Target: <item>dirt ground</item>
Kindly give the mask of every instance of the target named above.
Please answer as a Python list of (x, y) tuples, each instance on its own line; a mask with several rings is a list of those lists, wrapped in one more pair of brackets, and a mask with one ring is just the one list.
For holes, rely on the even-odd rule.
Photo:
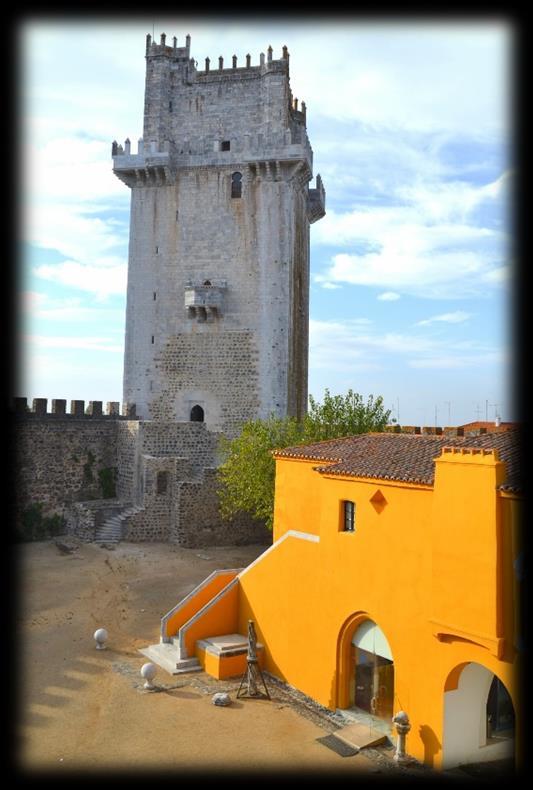
[[(235, 699), (241, 678), (220, 682), (202, 672), (173, 676), (159, 668), (155, 680), (157, 691), (145, 691), (139, 669), (148, 660), (137, 651), (159, 641), (159, 618), (215, 569), (244, 567), (265, 550), (265, 546), (216, 547), (203, 550), (182, 548), (173, 545), (120, 543), (113, 551), (94, 544), (81, 544), (68, 537), (57, 540), (71, 550), (61, 550), (54, 540), (17, 546), (19, 587), (16, 626), (18, 640), (17, 677), (16, 765), (21, 774), (83, 772), (212, 772), (216, 773), (335, 772), (381, 776), (402, 771), (392, 762), (393, 748), (373, 749), (345, 758), (316, 740), (336, 730), (333, 719), (296, 700), (290, 690), (280, 684), (269, 684), (272, 699)], [(93, 633), (100, 626), (109, 632), (106, 650), (96, 650)], [(227, 707), (216, 707), (211, 698), (216, 691), (229, 691), (233, 703)]]

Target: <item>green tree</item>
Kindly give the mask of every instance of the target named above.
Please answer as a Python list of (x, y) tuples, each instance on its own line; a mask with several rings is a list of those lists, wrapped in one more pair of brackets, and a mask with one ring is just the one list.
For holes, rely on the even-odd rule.
[(384, 430), (390, 415), (383, 407), (383, 398), (370, 396), (365, 404), (362, 397), (350, 389), (345, 396), (332, 396), (326, 388), (323, 403), (318, 403), (311, 395), (309, 412), (299, 423), (294, 417), (280, 418), (272, 416), (266, 420), (256, 420), (245, 423), (239, 436), (232, 440), (225, 438), (221, 439), (221, 452), (224, 460), (218, 471), (220, 509), (222, 517), (230, 519), (241, 513), (247, 513), (254, 518), (263, 521), (270, 530), (273, 524), (275, 466), (272, 450), (362, 433)]
[(273, 449), (285, 447), (302, 442), (302, 425), (294, 418), (279, 418), (272, 416), (266, 420), (256, 420), (245, 423), (239, 436), (231, 440), (223, 437), (221, 441), (221, 451), (225, 460), (218, 470), (220, 510), (223, 517), (229, 519), (243, 512), (250, 514), (254, 518), (264, 521), (268, 527), (272, 528), (274, 496), (275, 463), (272, 453)]
[(370, 432), (383, 431), (389, 420), (391, 411), (383, 408), (383, 399), (380, 395), (375, 399), (371, 394), (365, 404), (361, 395), (349, 389), (346, 395), (332, 395), (326, 388), (323, 403), (317, 403), (311, 394), (309, 398), (309, 410), (304, 420), (304, 432), (306, 441), (318, 441)]

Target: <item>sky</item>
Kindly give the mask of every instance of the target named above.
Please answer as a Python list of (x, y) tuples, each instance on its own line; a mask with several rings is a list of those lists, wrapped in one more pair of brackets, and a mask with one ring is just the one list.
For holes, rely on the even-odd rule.
[(37, 16), (23, 20), (18, 31), (21, 148), (20, 257), (18, 264), (18, 396), (110, 401), (121, 401), (128, 250), (130, 190), (112, 174), (111, 142), (131, 138), (133, 152), (142, 133), (146, 34), (176, 36), (180, 47), (191, 34), (191, 55), (202, 69), (205, 57), (243, 64), (249, 52), (254, 66), (270, 44), (279, 59), (284, 44), (289, 48), (291, 90), (307, 107), (307, 129), (314, 156), (314, 175), (320, 172), (326, 191), (326, 216), (311, 226), (309, 392), (320, 402), (325, 392), (382, 396), (392, 418), (405, 425), (456, 425), (479, 419), (517, 419), (513, 412), (512, 239), (513, 130), (512, 83), (513, 27), (500, 18), (403, 20), (334, 19), (157, 17), (45, 19)]

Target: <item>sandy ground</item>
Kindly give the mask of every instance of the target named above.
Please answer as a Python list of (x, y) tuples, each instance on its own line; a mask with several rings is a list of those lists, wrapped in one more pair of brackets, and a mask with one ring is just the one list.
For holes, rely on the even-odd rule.
[[(159, 618), (215, 569), (244, 567), (266, 549), (262, 546), (221, 547), (198, 550), (163, 544), (121, 544), (113, 550), (60, 537), (73, 551), (63, 553), (53, 541), (20, 545), (17, 575), (21, 578), (16, 625), (18, 640), (18, 687), (15, 765), (21, 773), (82, 771), (129, 772), (248, 772), (325, 771), (382, 776), (398, 770), (392, 762), (393, 750), (389, 748), (342, 757), (316, 740), (336, 730), (330, 719), (301, 704), (283, 686), (268, 686), (273, 699), (236, 699), (240, 678), (221, 682), (201, 672), (173, 677), (160, 668), (154, 681), (159, 690), (145, 691), (139, 669), (146, 660), (137, 650), (159, 641)], [(106, 650), (96, 650), (93, 635), (97, 627), (104, 627), (110, 632)], [(213, 705), (211, 698), (216, 691), (229, 691), (233, 704), (224, 708)]]

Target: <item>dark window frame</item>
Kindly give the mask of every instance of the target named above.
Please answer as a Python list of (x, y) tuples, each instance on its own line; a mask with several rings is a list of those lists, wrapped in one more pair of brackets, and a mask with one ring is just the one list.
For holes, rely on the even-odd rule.
[(349, 500), (343, 500), (342, 505), (342, 516), (341, 531), (346, 532), (355, 532), (355, 523), (356, 503)]

